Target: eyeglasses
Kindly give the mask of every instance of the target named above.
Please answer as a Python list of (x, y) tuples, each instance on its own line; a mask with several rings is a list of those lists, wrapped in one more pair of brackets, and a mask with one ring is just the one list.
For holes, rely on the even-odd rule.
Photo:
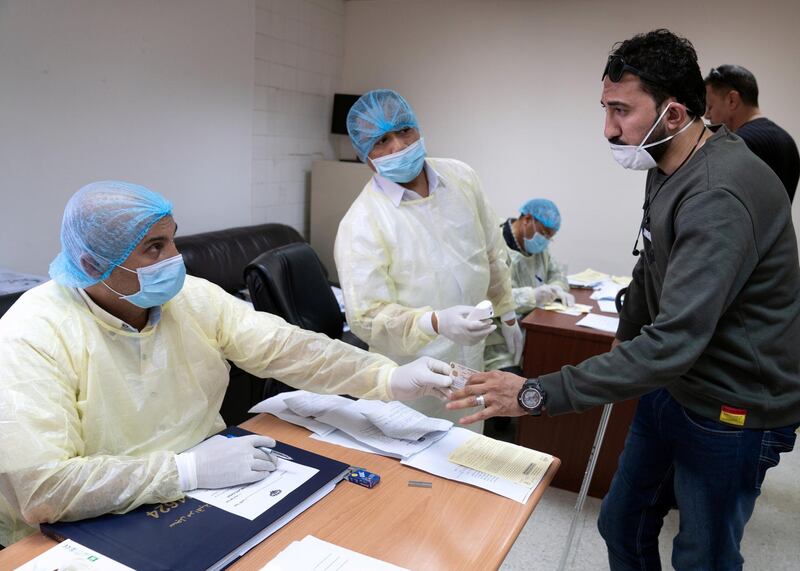
[(637, 76), (666, 89), (666, 81), (653, 75), (641, 71), (634, 67), (627, 64), (622, 56), (611, 54), (608, 59), (601, 80), (608, 76), (612, 82), (619, 82), (625, 72), (629, 72)]

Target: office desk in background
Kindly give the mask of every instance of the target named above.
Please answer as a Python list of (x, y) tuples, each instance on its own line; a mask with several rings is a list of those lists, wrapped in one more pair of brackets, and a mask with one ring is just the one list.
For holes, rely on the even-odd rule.
[[(526, 330), (523, 370), (526, 377), (533, 377), (557, 371), (564, 365), (575, 365), (590, 357), (610, 351), (615, 334), (574, 325), (584, 316), (572, 316), (536, 309), (523, 319), (522, 326)], [(552, 483), (554, 487), (579, 492), (603, 408), (596, 407), (581, 414), (572, 413), (551, 417), (520, 417), (516, 443), (560, 457), (562, 464)], [(602, 499), (608, 490), (633, 417), (638, 398), (614, 404), (588, 495)], [(601, 313), (596, 302), (590, 299), (591, 290), (573, 289), (569, 292), (576, 296), (576, 302), (591, 305), (594, 313), (616, 317), (616, 314)]]
[[(448, 480), (401, 465), (397, 460), (345, 448), (311, 439), (307, 430), (287, 423), (270, 415), (261, 414), (243, 423), (241, 427), (378, 473), (382, 481), (372, 490), (345, 481), (339, 484), (331, 493), (253, 549), (229, 568), (236, 571), (258, 570), (292, 542), (309, 535), (412, 570), (434, 569), (485, 570), (499, 567), (557, 471), (560, 463), (557, 457), (528, 502), (524, 505), (478, 488)], [(57, 543), (37, 532), (0, 552), (0, 570), (13, 569), (53, 546)], [(432, 488), (408, 487), (408, 480), (432, 481)]]

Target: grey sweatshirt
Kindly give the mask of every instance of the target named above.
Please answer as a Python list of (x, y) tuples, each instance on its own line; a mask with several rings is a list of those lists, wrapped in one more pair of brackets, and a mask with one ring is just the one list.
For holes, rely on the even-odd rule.
[(632, 398), (664, 386), (681, 405), (704, 417), (730, 422), (730, 408), (745, 428), (767, 429), (800, 422), (800, 272), (796, 239), (791, 217), (790, 204), (782, 183), (769, 167), (749, 151), (741, 139), (722, 127), (654, 194), (667, 176), (653, 168), (647, 175), (647, 194), (651, 201), (643, 253), (638, 259), (620, 318), (617, 337), (624, 342), (610, 352), (540, 378), (549, 414), (554, 415)]

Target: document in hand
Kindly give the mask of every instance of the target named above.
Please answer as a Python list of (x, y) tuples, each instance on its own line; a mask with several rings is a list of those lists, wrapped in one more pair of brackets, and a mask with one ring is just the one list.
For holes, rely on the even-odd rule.
[[(261, 482), (217, 491), (221, 497), (213, 504), (198, 491), (197, 497), (186, 497), (174, 502), (143, 506), (123, 515), (109, 514), (87, 520), (40, 525), (43, 533), (58, 540), (70, 539), (134, 569), (192, 571), (202, 569), (222, 569), (251, 549), (331, 491), (347, 472), (349, 465), (282, 443), (276, 443), (275, 450), (291, 456), (293, 466), (287, 466), (283, 475), (278, 475), (274, 486), (265, 491)], [(226, 435), (241, 436), (251, 433), (236, 426), (221, 432)], [(256, 514), (247, 505), (250, 500), (261, 502)], [(265, 503), (264, 496), (273, 500)], [(293, 483), (287, 487), (280, 482)]]

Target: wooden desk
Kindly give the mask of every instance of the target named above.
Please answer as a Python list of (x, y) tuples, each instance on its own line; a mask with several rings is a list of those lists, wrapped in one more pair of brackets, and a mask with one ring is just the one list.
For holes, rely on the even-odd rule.
[[(541, 483), (525, 505), (474, 487), (445, 479), (401, 465), (397, 460), (345, 448), (311, 439), (307, 430), (284, 422), (270, 415), (262, 414), (242, 424), (243, 428), (373, 471), (382, 477), (377, 488), (369, 489), (343, 481), (326, 497), (253, 549), (229, 568), (237, 571), (258, 570), (292, 542), (311, 534), (319, 538), (412, 570), (435, 569), (498, 569), (558, 469), (560, 462), (556, 458)], [(0, 552), (0, 570), (12, 569), (57, 544), (41, 534), (35, 534)], [(407, 485), (411, 479), (433, 482), (432, 488), (412, 488)]]
[[(523, 372), (529, 378), (557, 371), (564, 365), (575, 365), (590, 357), (609, 351), (615, 334), (574, 325), (584, 316), (577, 317), (536, 309), (523, 319), (522, 326), (526, 331)], [(581, 414), (570, 413), (553, 417), (520, 417), (516, 439), (518, 444), (558, 456), (562, 461), (562, 466), (551, 484), (555, 487), (575, 491), (579, 491), (603, 408), (596, 407)], [(603, 498), (610, 486), (638, 400), (635, 399), (615, 404), (609, 422), (588, 495)], [(595, 302), (590, 299), (591, 290), (571, 289), (578, 303), (593, 304), (593, 312), (616, 317), (616, 314), (603, 314)]]

